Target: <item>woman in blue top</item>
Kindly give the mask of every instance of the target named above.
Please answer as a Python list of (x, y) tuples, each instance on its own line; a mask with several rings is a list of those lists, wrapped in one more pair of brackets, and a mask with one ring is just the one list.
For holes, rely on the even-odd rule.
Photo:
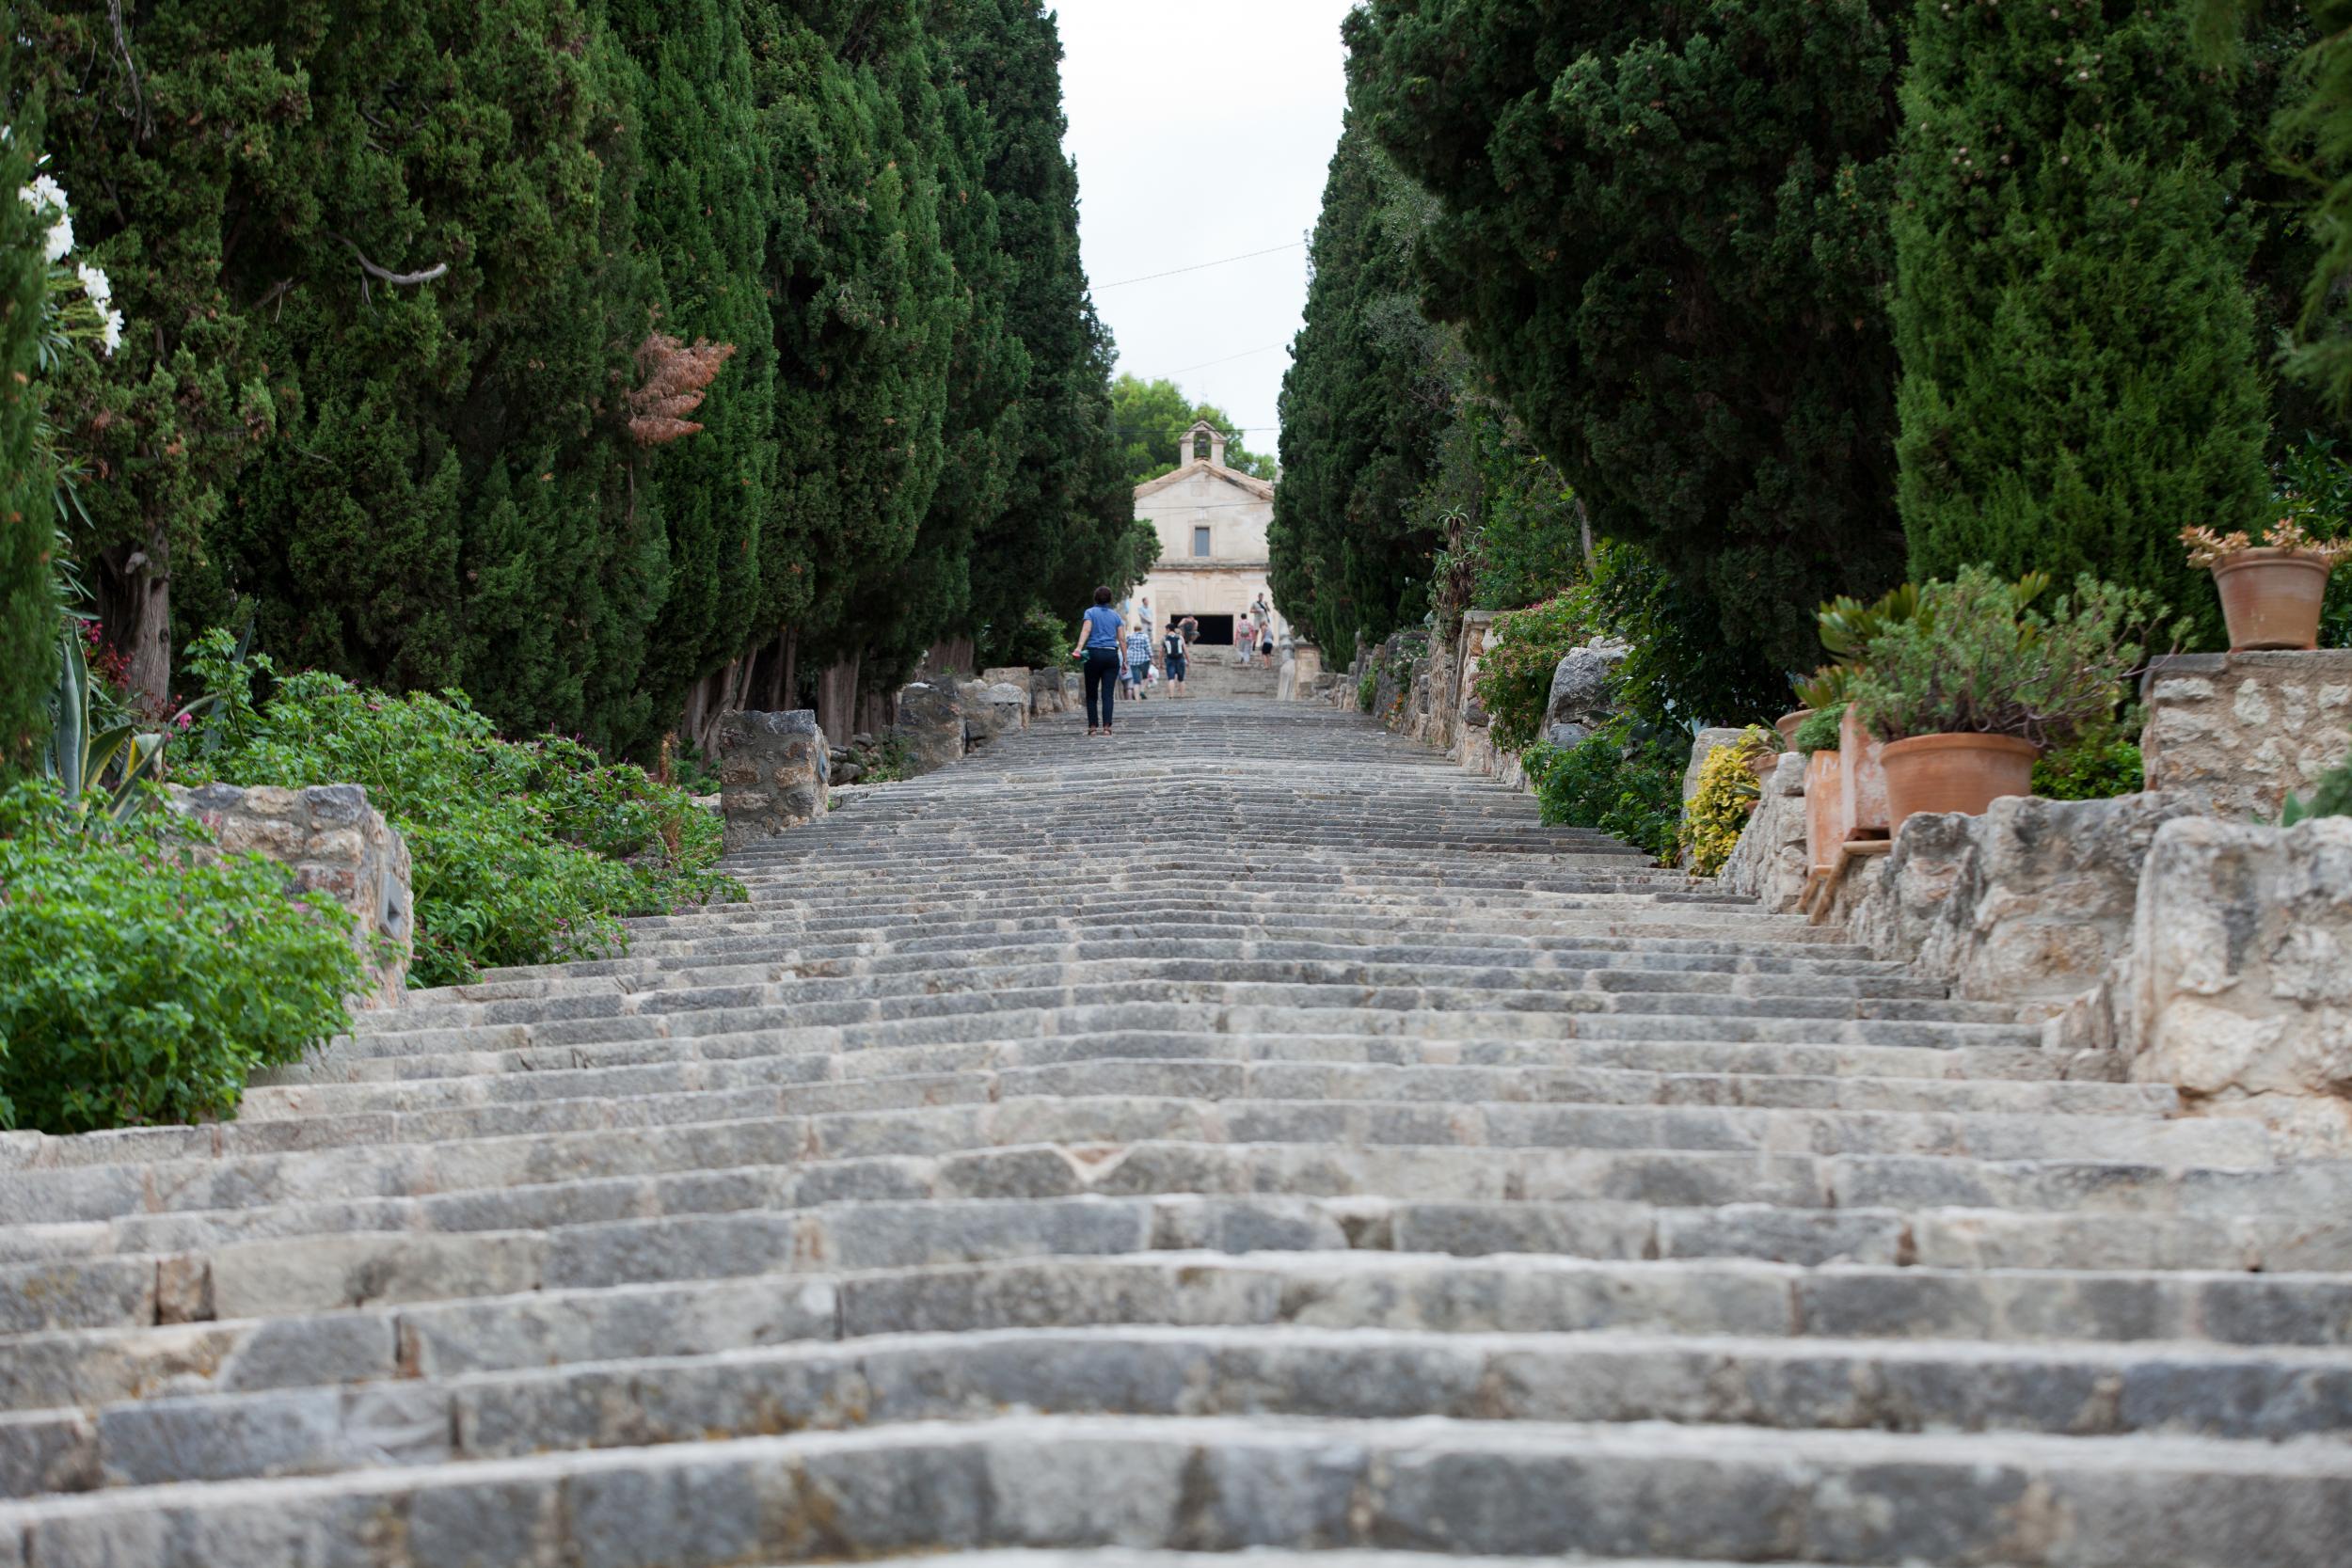
[(1113, 707), (1121, 661), (1120, 641), (1123, 628), (1121, 616), (1110, 607), (1114, 594), (1109, 587), (1098, 587), (1093, 595), (1093, 604), (1084, 613), (1079, 644), (1072, 650), (1073, 658), (1083, 659), (1084, 686), (1089, 737), (1112, 734)]

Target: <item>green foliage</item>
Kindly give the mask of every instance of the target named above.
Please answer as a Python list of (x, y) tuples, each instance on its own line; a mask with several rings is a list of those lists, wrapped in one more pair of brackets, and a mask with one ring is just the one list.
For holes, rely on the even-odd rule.
[(2047, 799), (2061, 800), (2098, 800), (2137, 793), (2145, 787), (2144, 759), (2139, 745), (2119, 734), (2092, 735), (2054, 750), (2035, 762), (2032, 777), (2032, 794)]
[(164, 735), (114, 718), (98, 698), (85, 655), (79, 623), (68, 621), (57, 634), (54, 667), (57, 675), (49, 711), (50, 730), (41, 772), (69, 811), (93, 811), (118, 821), (130, 817), (146, 803), (148, 786), (158, 778), (165, 744)]
[(2328, 816), (2352, 816), (2352, 761), (2339, 766), (2323, 776), (2309, 802), (2291, 795), (2284, 803), (2281, 826), (2292, 826), (2300, 821)]
[(1444, 539), (1421, 504), (1454, 401), (1441, 352), (1442, 338), (1416, 309), (1411, 250), (1424, 202), (1350, 118), (1331, 162), (1311, 252), (1311, 269), (1303, 324), (1282, 381), (1282, 466), (1270, 533), (1272, 590), (1289, 619), (1307, 627), (1318, 644), (1343, 657), (1427, 612), (1431, 557)]
[(1836, 703), (1813, 710), (1796, 728), (1791, 742), (1793, 750), (1808, 757), (1819, 752), (1839, 750), (1842, 743), (1842, 724), (1846, 709), (1846, 704)]
[(1661, 863), (1673, 860), (1678, 849), (1682, 803), (1680, 785), (1686, 757), (1677, 758), (1671, 741), (1656, 733), (1622, 724), (1586, 737), (1573, 748), (1562, 750), (1540, 744), (1528, 748), (1519, 758), (1537, 796), (1544, 821), (1602, 832), (1646, 851)]
[(1229, 414), (1214, 404), (1191, 402), (1174, 381), (1167, 379), (1145, 380), (1123, 373), (1111, 384), (1111, 403), (1119, 463), (1131, 487), (1175, 471), (1181, 441), (1198, 421), (1205, 420), (1228, 436), (1225, 466), (1250, 476), (1272, 482), (1278, 470), (1272, 458), (1250, 450)]
[(1021, 619), (1007, 627), (984, 627), (976, 662), (981, 668), (1058, 669), (1067, 663), (1071, 634), (1061, 618), (1041, 607), (1029, 610)]
[(1750, 730), (1741, 743), (1717, 748), (1702, 765), (1696, 791), (1688, 803), (1680, 828), (1680, 843), (1697, 875), (1712, 877), (1719, 874), (1734, 849), (1760, 796), (1759, 784), (1749, 765), (1751, 757), (1776, 750), (1776, 740), (1768, 732)]
[(858, 782), (862, 784), (876, 784), (901, 781), (910, 776), (910, 760), (903, 742), (896, 736), (885, 736), (875, 748)]
[[(158, 0), (127, 16), (103, 0), (44, 0), (10, 20), (50, 104), (60, 176), (87, 194), (81, 231), (133, 319), (122, 353), (67, 378), (55, 400), (70, 451), (104, 476), (72, 541), (148, 705), (167, 705), (174, 648), (255, 607), (263, 641), (291, 661), (399, 690), (463, 687), (508, 732), (557, 731), (642, 755), (686, 713), (753, 687), (787, 702), (787, 673), (853, 664), (882, 688), (939, 638), (1009, 624), (1077, 583), (1135, 580), (1146, 553), (1112, 450), (1108, 339), (1085, 294), (1053, 22), (1036, 0), (850, 8), (755, 0), (492, 0), (461, 8)], [(657, 332), (736, 350), (682, 428), (640, 426), (653, 372), (638, 352)]]
[(1951, 6), (1922, 0), (1911, 32), (1900, 196), (1893, 211), (1898, 276), (1893, 320), (1901, 360), (1899, 496), (1915, 573), (1926, 578), (1981, 563), (2007, 577), (2042, 570), (2066, 580), (2085, 572), (2198, 610), (2200, 639), (2218, 636), (2218, 607), (2183, 560), (2175, 539), (2185, 522), (2230, 531), (2251, 525), (2264, 499), (2265, 398), (2254, 362), (2254, 319), (2247, 281), (2255, 236), (2224, 162), (2237, 134), (2233, 101), (2217, 75), (2193, 69), (2182, 0), (2131, 7)]
[(1374, 0), (1347, 21), (1353, 111), (1373, 137), (1438, 204), (1421, 244), (1426, 303), (1438, 319), (1460, 324), (1469, 354), (1588, 506), (1597, 534), (1643, 546), (1669, 575), (1673, 622), (1746, 673), (1729, 685), (1760, 688), (1814, 659), (1810, 607), (1836, 591), (1874, 591), (1899, 575), (1901, 543), (1892, 519), (1894, 353), (1881, 298), (1892, 268), (1885, 215), (1892, 195), (1900, 0), (1767, 0), (1737, 6), (1530, 6), (1516, 0)]
[(30, 116), (15, 108), (10, 138), (0, 144), (0, 779), (29, 768), (47, 736), (52, 662), (47, 654), (57, 633), (58, 607), (54, 600), (49, 555), (56, 531), (50, 476), (39, 459), (40, 404), (31, 378), (40, 361), (46, 265), (42, 244), (44, 227), (31, 206), (13, 196), (33, 178), (32, 151), (39, 127)]
[(1371, 714), (1375, 705), (1379, 675), (1377, 666), (1367, 669), (1358, 684), (1358, 705), (1360, 712)]
[(1985, 567), (1969, 566), (1951, 582), (1931, 582), (1918, 589), (1916, 608), (1908, 619), (1887, 624), (1870, 637), (1846, 684), (1856, 716), (1869, 732), (1885, 742), (1929, 734), (1962, 733), (2012, 736), (2044, 748), (2059, 746), (2111, 721), (2127, 691), (2127, 677), (2139, 664), (2159, 608), (2144, 594), (2080, 577), (2072, 595), (2059, 598), (2045, 611), (2035, 607), (2048, 589), (2048, 578), (2034, 575), (2010, 584)]
[(360, 988), (360, 968), (348, 915), (337, 907), (293, 897), (286, 870), (257, 856), (199, 856), (186, 836), (193, 828), (157, 810), (104, 831), (67, 806), (52, 786), (21, 783), (0, 797), (0, 1125), (61, 1133), (232, 1115), (251, 1070), (288, 1063), (343, 1026), (342, 998)]
[(1501, 616), (1494, 623), (1473, 683), (1474, 697), (1489, 715), (1492, 737), (1500, 749), (1518, 752), (1533, 745), (1541, 734), (1554, 673), (1563, 657), (1591, 637), (1585, 605), (1576, 596), (1565, 595), (1527, 609)]
[(300, 785), (357, 782), (411, 847), (417, 936), (411, 982), (423, 987), (462, 983), (483, 968), (607, 956), (627, 950), (621, 917), (659, 913), (741, 892), (716, 870), (723, 829), (681, 789), (659, 784), (636, 766), (608, 766), (577, 742), (548, 736), (527, 744), (502, 740), (460, 692), (398, 697), (370, 691), (324, 672), (278, 677), (266, 704), (254, 704), (252, 679), (275, 673), (265, 658), (232, 664), (225, 634), (215, 631), (197, 649), (196, 670), (217, 700), (175, 774), (181, 781)]
[(1786, 709), (1787, 683), (1783, 675), (1757, 664), (1743, 648), (1722, 636), (1714, 608), (1640, 547), (1613, 543), (1598, 547), (1589, 576), (1572, 594), (1582, 603), (1588, 625), (1627, 644), (1628, 656), (1619, 668), (1620, 702), (1639, 721), (1657, 727), (1688, 729), (1699, 724), (1764, 721)]

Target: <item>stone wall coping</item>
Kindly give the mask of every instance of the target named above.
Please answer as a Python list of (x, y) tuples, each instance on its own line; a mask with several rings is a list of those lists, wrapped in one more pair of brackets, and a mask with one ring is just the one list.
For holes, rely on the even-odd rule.
[(2168, 676), (2213, 676), (2237, 671), (2252, 673), (2338, 675), (2352, 680), (2352, 649), (2323, 649), (2173, 654), (2153, 657), (2143, 674), (2140, 690), (2143, 701), (2153, 694), (2156, 680)]

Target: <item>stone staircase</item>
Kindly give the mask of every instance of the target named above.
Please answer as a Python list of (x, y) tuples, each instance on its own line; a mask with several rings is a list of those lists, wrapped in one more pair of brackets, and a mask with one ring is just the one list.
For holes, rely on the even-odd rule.
[(1240, 664), (1238, 655), (1232, 647), (1196, 644), (1188, 657), (1186, 697), (1200, 700), (1273, 699), (1278, 695), (1279, 670), (1276, 661), (1261, 657), (1246, 668)]
[(1947, 1568), (2343, 1568), (2352, 1548), (2352, 1167), (2280, 1161), (2252, 1124), (2185, 1118), (2165, 1088), (2068, 1080), (2000, 1007), (1953, 1003), (1802, 919), (1768, 917), (1594, 835), (1539, 826), (1533, 804), (1326, 707), (1208, 702), (1130, 706), (1111, 741), (1061, 716), (738, 858), (753, 903), (639, 924), (628, 958), (499, 974), (389, 1013), (252, 1096), (237, 1124), (0, 1144), (0, 1564), (11, 1568), (719, 1568), (853, 1560), (1202, 1568), (1222, 1554), (1357, 1568), (1538, 1559), (1603, 1564), (1823, 1563)]

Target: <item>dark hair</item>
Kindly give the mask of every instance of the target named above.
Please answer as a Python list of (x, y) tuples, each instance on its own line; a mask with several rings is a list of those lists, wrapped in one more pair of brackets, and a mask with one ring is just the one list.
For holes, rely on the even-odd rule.
[(1112, 602), (1114, 595), (1113, 591), (1107, 586), (1096, 588), (1093, 594), (1093, 604), (1098, 607), (1106, 607)]

